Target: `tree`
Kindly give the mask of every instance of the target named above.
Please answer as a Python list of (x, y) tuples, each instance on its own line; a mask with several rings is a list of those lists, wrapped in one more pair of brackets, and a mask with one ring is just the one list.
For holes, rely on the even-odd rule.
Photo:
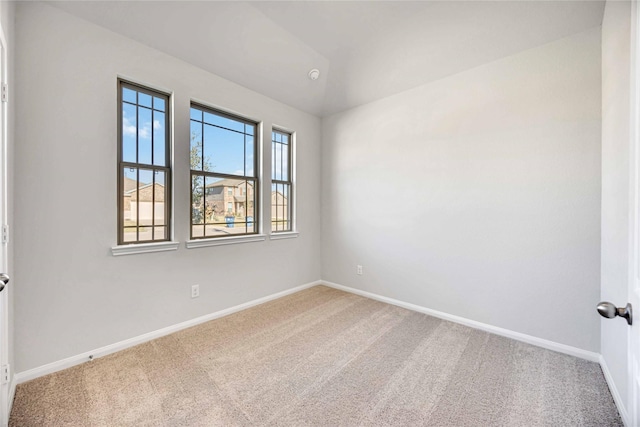
[[(203, 151), (203, 145), (201, 136), (199, 132), (192, 132), (191, 136), (190, 155), (190, 166), (192, 171), (211, 171), (213, 167), (210, 160), (209, 156), (204, 156)], [(198, 223), (202, 221), (202, 200), (204, 192), (203, 177), (198, 175), (192, 175), (191, 179), (192, 201), (192, 207), (194, 210), (194, 222)]]

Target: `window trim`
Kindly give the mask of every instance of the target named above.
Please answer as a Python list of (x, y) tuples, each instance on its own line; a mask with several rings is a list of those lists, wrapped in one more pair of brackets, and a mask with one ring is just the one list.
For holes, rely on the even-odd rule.
[(229, 245), (235, 244), (256, 242), (265, 241), (267, 236), (263, 234), (241, 234), (243, 235), (238, 235), (214, 237), (200, 238), (185, 241), (185, 247), (188, 249), (192, 249), (205, 247)]
[[(271, 152), (273, 157), (273, 133), (276, 132), (282, 134), (288, 135), (289, 139), (289, 146), (287, 159), (288, 163), (288, 180), (277, 180), (273, 178), (275, 172), (271, 169), (271, 186), (275, 183), (289, 185), (289, 195), (288, 206), (289, 228), (282, 230), (274, 230), (272, 221), (270, 216), (269, 220), (271, 228), (270, 236), (278, 235), (282, 235), (282, 239), (286, 238), (297, 237), (298, 234), (296, 226), (296, 201), (297, 199), (295, 191), (295, 175), (296, 171), (295, 164), (295, 150), (296, 132), (292, 131), (280, 126), (273, 125), (271, 131)], [(278, 237), (269, 237), (274, 241)], [(274, 165), (273, 158), (271, 164)]]
[(275, 232), (269, 235), (269, 239), (272, 240), (279, 240), (296, 238), (299, 236), (299, 232), (295, 231), (278, 231), (280, 232)]
[[(129, 79), (118, 77), (117, 82), (117, 204), (117, 246), (112, 248), (112, 254), (117, 255), (119, 247), (146, 245), (147, 246), (172, 242), (173, 232), (173, 184), (172, 180), (173, 160), (172, 156), (173, 150), (172, 126), (173, 112), (172, 93), (133, 81)], [(124, 162), (123, 157), (123, 91), (124, 87), (155, 97), (163, 98), (165, 102), (165, 166), (158, 166), (134, 162)], [(141, 169), (162, 170), (165, 174), (165, 210), (164, 215), (165, 239), (149, 240), (124, 241), (124, 202), (122, 196), (124, 192), (124, 170), (127, 166)], [(150, 249), (140, 251), (134, 251), (131, 253), (150, 252)], [(167, 247), (173, 245), (158, 245)], [(154, 151), (152, 146), (152, 160)], [(136, 127), (139, 124), (136, 119)]]
[[(200, 170), (193, 170), (189, 164), (189, 239), (186, 243), (186, 248), (192, 248), (244, 242), (266, 240), (261, 232), (261, 208), (262, 204), (261, 195), (261, 170), (260, 164), (262, 156), (262, 129), (261, 122), (238, 113), (228, 111), (191, 99), (189, 106), (189, 130), (191, 126), (191, 109), (195, 107), (203, 112), (203, 120), (205, 112), (254, 126), (254, 143), (253, 176), (245, 176)], [(228, 235), (193, 237), (193, 191), (192, 184), (194, 175), (206, 177), (226, 179), (234, 179), (253, 183), (254, 201), (253, 232)], [(206, 178), (203, 184), (203, 198), (206, 191)], [(211, 241), (221, 241), (228, 239), (229, 243), (216, 243)], [(204, 158), (204, 140), (202, 149)], [(245, 213), (247, 208), (245, 205)], [(206, 234), (206, 222), (205, 227)]]
[(158, 241), (160, 242), (148, 243), (122, 245), (111, 247), (112, 256), (135, 255), (133, 254), (173, 251), (177, 250), (179, 246), (179, 242), (171, 241)]

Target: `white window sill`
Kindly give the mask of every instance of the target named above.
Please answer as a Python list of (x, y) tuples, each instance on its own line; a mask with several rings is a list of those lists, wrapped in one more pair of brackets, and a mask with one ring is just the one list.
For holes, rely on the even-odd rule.
[(265, 241), (266, 236), (262, 234), (254, 234), (250, 235), (215, 238), (203, 239), (190, 240), (186, 241), (185, 245), (187, 249), (191, 249), (195, 248), (236, 244), (254, 242)]
[(297, 238), (299, 234), (299, 232), (293, 231), (291, 232), (273, 232), (275, 233), (269, 235), (270, 240), (277, 240), (286, 239)]
[(134, 254), (158, 252), (169, 251), (173, 251), (178, 250), (179, 242), (168, 241), (170, 242), (145, 243), (143, 244), (137, 244), (121, 245), (115, 246), (111, 248), (112, 254), (114, 256), (130, 255)]

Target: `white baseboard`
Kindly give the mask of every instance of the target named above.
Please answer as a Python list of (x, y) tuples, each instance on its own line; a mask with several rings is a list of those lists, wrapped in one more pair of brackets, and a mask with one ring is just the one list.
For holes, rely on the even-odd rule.
[(599, 359), (600, 365), (612, 396), (620, 415), (625, 426), (631, 426), (630, 420), (627, 413), (625, 405), (614, 382), (607, 364), (602, 354)]
[(514, 339), (523, 342), (558, 352), (595, 362), (600, 362), (600, 354), (529, 335), (498, 327), (431, 309), (417, 305), (401, 301), (369, 292), (322, 280), (321, 283), (327, 286), (404, 308), (429, 315), (484, 331)]
[(12, 383), (12, 389), (14, 394), (16, 385), (52, 373), (89, 361), (91, 356), (93, 359), (101, 357), (144, 343), (199, 324), (235, 313), (282, 297), (323, 283), (320, 281), (315, 281), (238, 305), (167, 327), (90, 351), (45, 365), (15, 374)]
[(324, 280), (319, 280), (260, 298), (206, 315), (122, 341), (45, 365), (15, 374), (10, 388), (10, 399), (15, 393), (15, 388), (18, 384), (89, 361), (90, 357), (99, 358), (202, 323), (229, 315), (288, 295), (321, 284), (334, 288), (436, 317), (524, 342), (544, 348), (596, 362), (602, 362), (600, 354), (494, 326), (409, 303), (342, 285)]

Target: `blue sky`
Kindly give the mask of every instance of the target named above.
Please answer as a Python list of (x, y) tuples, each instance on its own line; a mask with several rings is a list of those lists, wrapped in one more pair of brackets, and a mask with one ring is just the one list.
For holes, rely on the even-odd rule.
[(201, 111), (195, 108), (191, 108), (191, 147), (197, 147), (199, 142), (203, 142), (203, 153), (199, 151), (199, 155), (203, 155), (209, 166), (209, 171), (213, 172), (251, 177), (254, 173), (254, 146), (255, 142), (254, 127), (239, 121)]
[[(255, 131), (254, 127), (243, 122), (203, 111), (197, 108), (191, 108), (191, 121), (189, 142), (193, 148), (203, 141), (204, 152), (198, 152), (209, 163), (209, 171), (219, 173), (251, 177), (254, 175), (254, 159)], [(138, 92), (130, 89), (123, 87), (122, 120), (122, 132), (123, 142), (122, 153), (124, 161), (152, 165), (152, 140), (153, 142), (153, 166), (164, 166), (166, 141), (166, 104), (163, 99)], [(286, 157), (287, 153), (281, 144), (276, 144), (272, 149), (272, 178), (287, 180), (288, 176)], [(151, 183), (151, 171), (141, 170), (140, 183)], [(287, 142), (287, 136), (279, 133), (275, 133), (271, 135), (279, 141)], [(124, 175), (135, 180), (137, 171), (126, 169)], [(164, 183), (163, 174), (156, 174), (156, 182)], [(136, 158), (136, 145), (138, 149)], [(181, 143), (180, 139), (176, 142)]]
[[(165, 109), (167, 105), (163, 99), (138, 92), (138, 102), (140, 106), (133, 105), (128, 102), (136, 103), (136, 91), (123, 87), (123, 100), (128, 101), (122, 103), (122, 129), (123, 145), (122, 150), (123, 160), (127, 162), (134, 162), (152, 165), (152, 144), (153, 146), (153, 166), (165, 166), (166, 128), (165, 129), (166, 117)], [(152, 172), (147, 170), (140, 170), (140, 183), (152, 183)], [(136, 170), (126, 169), (125, 176), (136, 180)], [(164, 173), (156, 173), (156, 182), (164, 183)], [(138, 158), (136, 158), (136, 136), (138, 140)]]

